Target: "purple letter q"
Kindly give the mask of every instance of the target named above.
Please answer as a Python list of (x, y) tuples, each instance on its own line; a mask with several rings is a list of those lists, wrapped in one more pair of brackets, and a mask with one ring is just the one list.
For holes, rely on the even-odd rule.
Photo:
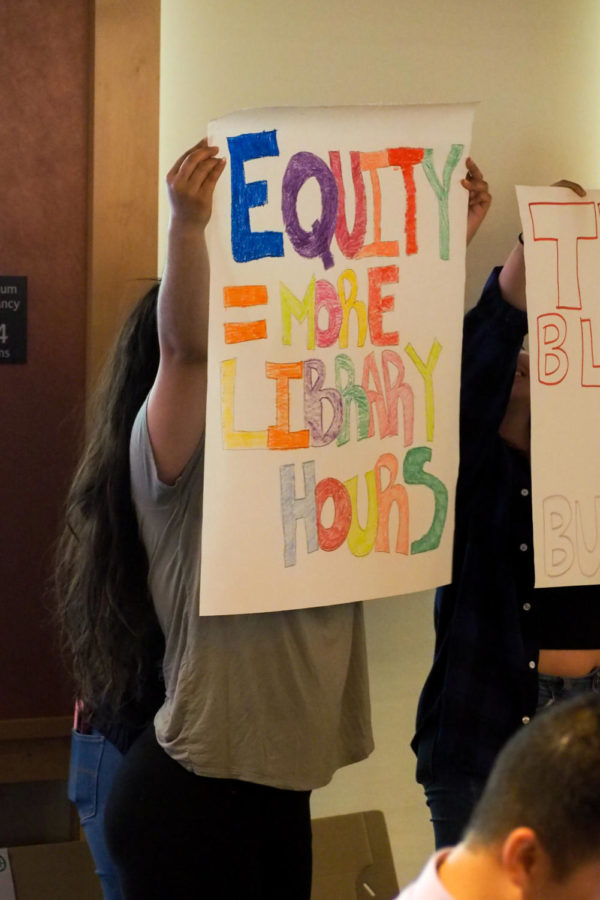
[[(307, 258), (321, 257), (325, 269), (331, 268), (335, 262), (329, 248), (335, 231), (337, 215), (338, 193), (335, 177), (325, 162), (319, 157), (309, 152), (298, 152), (290, 159), (284, 175), (282, 186), (282, 212), (286, 231), (296, 251), (301, 255)], [(297, 201), (300, 190), (307, 180), (312, 177), (316, 178), (321, 191), (322, 217), (314, 222), (311, 231), (305, 231), (300, 224), (297, 212)]]

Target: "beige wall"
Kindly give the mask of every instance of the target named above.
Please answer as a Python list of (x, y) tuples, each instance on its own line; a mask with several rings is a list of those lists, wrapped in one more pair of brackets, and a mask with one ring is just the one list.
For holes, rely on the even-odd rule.
[[(473, 303), (490, 266), (503, 260), (519, 229), (513, 185), (517, 183), (548, 183), (567, 176), (591, 187), (600, 187), (600, 120), (598, 116), (600, 87), (600, 4), (595, 0), (445, 0), (422, 0), (410, 4), (404, 0), (294, 0), (163, 0), (160, 171), (165, 172), (180, 152), (204, 134), (209, 119), (240, 108), (256, 106), (478, 101), (472, 152), (489, 180), (495, 200), (485, 228), (471, 247), (468, 263), (467, 303)], [(428, 668), (432, 650), (431, 595), (424, 594), (396, 600), (374, 601), (366, 607), (377, 749), (370, 760), (338, 773), (331, 786), (314, 794), (313, 813), (323, 815), (371, 807), (385, 810), (401, 882), (413, 876), (431, 849), (430, 828), (420, 790), (413, 780), (414, 760), (408, 747), (419, 688)], [(161, 187), (161, 260), (163, 256), (167, 209)]]

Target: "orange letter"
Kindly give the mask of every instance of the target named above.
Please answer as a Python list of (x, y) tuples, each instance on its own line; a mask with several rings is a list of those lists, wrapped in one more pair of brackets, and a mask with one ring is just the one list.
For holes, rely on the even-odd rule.
[(414, 166), (422, 162), (424, 155), (424, 148), (417, 148), (402, 147), (387, 150), (390, 165), (399, 167), (402, 172), (405, 186), (406, 198), (405, 226), (406, 242), (406, 255), (417, 254), (418, 248), (416, 234), (416, 188), (414, 178)]
[(361, 168), (370, 172), (374, 207), (374, 242), (365, 246), (355, 254), (357, 258), (361, 258), (373, 256), (399, 256), (399, 246), (397, 241), (389, 241), (385, 242), (381, 240), (381, 190), (377, 169), (389, 166), (388, 155), (387, 151), (379, 151), (380, 152), (360, 153)]
[(394, 299), (391, 295), (381, 296), (381, 287), (382, 283), (398, 283), (398, 266), (391, 265), (385, 267), (369, 268), (368, 273), (369, 292), (368, 303), (368, 315), (371, 340), (374, 345), (397, 345), (399, 341), (398, 332), (383, 333), (382, 328), (382, 313), (394, 309)]
[[(380, 456), (375, 466), (375, 474), (379, 517), (377, 535), (375, 546), (376, 551), (389, 553), (389, 517), (392, 503), (397, 503), (398, 507), (399, 520), (396, 547), (396, 552), (408, 556), (409, 548), (408, 543), (409, 533), (409, 510), (407, 492), (403, 485), (394, 483), (398, 472), (398, 462), (395, 456), (389, 452)], [(382, 468), (387, 468), (389, 475), (389, 481), (386, 489), (382, 485)]]
[(289, 378), (301, 379), (303, 375), (303, 363), (272, 363), (266, 362), (266, 376), (276, 380), (276, 426), (269, 426), (267, 445), (269, 449), (293, 449), (309, 447), (310, 430), (302, 430), (295, 432), (289, 432), (289, 407), (290, 403), (289, 388)]

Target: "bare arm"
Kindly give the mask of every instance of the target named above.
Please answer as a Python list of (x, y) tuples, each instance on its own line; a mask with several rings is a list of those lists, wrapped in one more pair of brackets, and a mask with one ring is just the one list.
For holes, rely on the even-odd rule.
[(466, 243), (469, 244), (478, 230), (490, 207), (492, 200), (488, 185), (484, 178), (482, 173), (470, 156), (466, 161), (467, 174), (461, 183), (469, 193)]
[(507, 258), (499, 275), (499, 285), (503, 299), (515, 307), (524, 311), (526, 310), (525, 275), (524, 249), (521, 243), (517, 242)]
[(178, 159), (166, 177), (171, 209), (167, 247), (167, 261), (159, 292), (157, 313), (160, 354), (158, 373), (150, 394), (148, 408), (148, 428), (159, 478), (165, 483), (172, 484), (182, 472), (197, 446), (204, 431), (206, 406), (209, 263), (205, 240), (205, 228), (210, 218), (214, 188), (224, 168), (224, 160), (217, 158), (217, 148), (211, 147), (204, 140)]
[[(525, 272), (524, 247), (519, 241), (514, 247), (505, 262), (499, 277), (500, 289), (504, 300), (519, 309), (526, 310), (526, 289)], [(566, 180), (561, 180), (552, 186), (571, 188), (579, 196), (584, 197), (586, 192), (579, 184)]]

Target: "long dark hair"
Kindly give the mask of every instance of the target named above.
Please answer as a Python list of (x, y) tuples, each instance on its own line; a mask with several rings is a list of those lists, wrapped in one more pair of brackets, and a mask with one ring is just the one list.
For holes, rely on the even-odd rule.
[(55, 575), (56, 610), (63, 647), (70, 659), (75, 690), (87, 717), (93, 721), (126, 721), (128, 710), (144, 704), (144, 685), (161, 649), (162, 638), (147, 584), (148, 560), (139, 532), (130, 492), (129, 443), (133, 422), (155, 379), (159, 362), (156, 308), (159, 284), (154, 284), (132, 310), (119, 335), (95, 395), (86, 445), (67, 498), (65, 522), (58, 546)]

